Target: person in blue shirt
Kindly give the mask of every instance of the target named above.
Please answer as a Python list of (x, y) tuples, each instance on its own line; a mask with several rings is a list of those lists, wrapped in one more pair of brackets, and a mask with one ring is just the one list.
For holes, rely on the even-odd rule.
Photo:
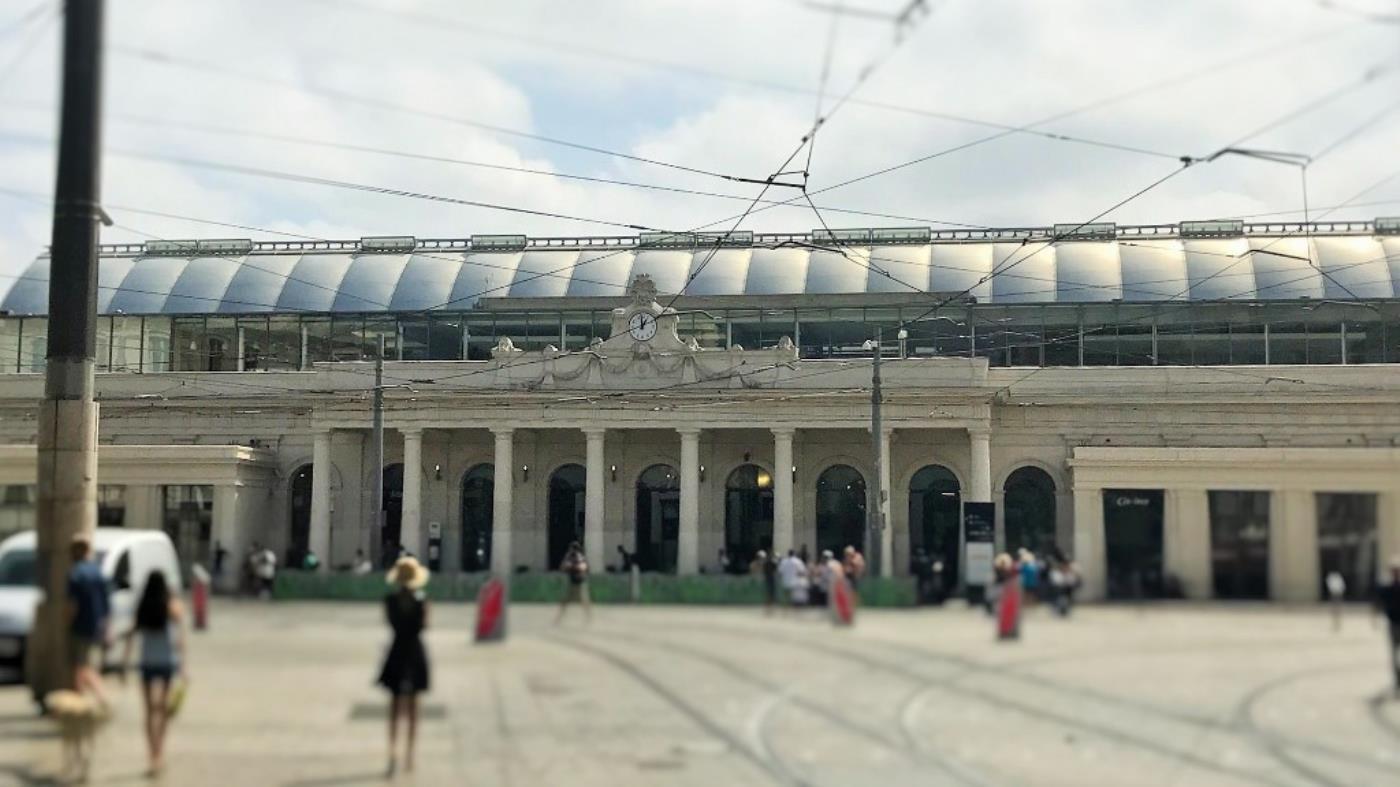
[(88, 536), (81, 534), (72, 541), (70, 554), (73, 564), (68, 575), (67, 585), (71, 611), (70, 633), (72, 666), (74, 670), (74, 686), (79, 692), (90, 691), (104, 707), (109, 704), (94, 660), (101, 657), (101, 651), (106, 639), (110, 608), (109, 590), (100, 568), (92, 559), (92, 546)]

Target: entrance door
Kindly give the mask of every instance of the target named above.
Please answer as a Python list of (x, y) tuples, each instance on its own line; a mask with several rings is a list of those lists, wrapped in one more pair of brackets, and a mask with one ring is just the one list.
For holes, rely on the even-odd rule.
[(490, 567), (491, 543), (494, 514), (494, 465), (482, 464), (472, 468), (463, 478), (461, 501), (461, 567), (464, 572), (488, 571)]
[(854, 468), (844, 465), (835, 465), (828, 468), (819, 476), (816, 493), (817, 523), (817, 557), (823, 550), (829, 550), (839, 557), (846, 546), (853, 546), (864, 552), (865, 542), (864, 538), (866, 523), (866, 485), (862, 475)]
[(733, 566), (746, 569), (759, 549), (772, 551), (773, 523), (773, 481), (769, 472), (755, 465), (745, 464), (731, 472), (726, 482), (725, 513), (725, 548)]
[(678, 473), (670, 465), (652, 465), (638, 477), (636, 488), (635, 556), (640, 571), (676, 573), (679, 530), (679, 506)]
[[(302, 566), (309, 546), (312, 486), (314, 469), (312, 465), (304, 465), (293, 474), (290, 489), (291, 508), (289, 536), (283, 566), (298, 568)], [(320, 560), (327, 560), (329, 556), (319, 555)]]
[(392, 464), (383, 469), (383, 494), (382, 507), (384, 524), (381, 536), (381, 554), (383, 563), (387, 567), (396, 560), (402, 542), (401, 538), (403, 483), (403, 464)]
[(1209, 499), (1214, 595), (1219, 598), (1236, 599), (1266, 599), (1269, 595), (1269, 525), (1270, 494), (1262, 491), (1209, 491)]
[(1163, 591), (1163, 492), (1159, 490), (1104, 490), (1103, 498), (1107, 567), (1107, 594), (1110, 599), (1160, 598)]
[[(1335, 571), (1341, 574), (1346, 583), (1346, 597), (1350, 599), (1367, 599), (1371, 595), (1377, 569), (1377, 498), (1374, 494), (1319, 493), (1316, 498), (1319, 556), (1319, 576), (1323, 583), (1329, 573)], [(1324, 586), (1320, 590), (1321, 598), (1326, 598)]]
[(910, 481), (909, 515), (911, 563), (923, 558), (942, 560), (944, 582), (956, 582), (959, 576), (960, 554), (959, 550), (961, 506), (959, 481), (949, 469), (940, 465), (930, 465), (919, 470)]
[[(561, 564), (570, 544), (575, 541), (583, 545), (586, 483), (586, 471), (582, 465), (570, 464), (559, 467), (551, 477), (549, 490), (548, 569), (553, 571)], [(591, 567), (596, 571), (602, 567)]]

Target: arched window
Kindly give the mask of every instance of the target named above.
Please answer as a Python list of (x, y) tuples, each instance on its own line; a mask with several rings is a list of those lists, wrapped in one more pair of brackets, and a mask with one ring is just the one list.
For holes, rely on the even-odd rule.
[(862, 475), (852, 467), (845, 465), (833, 465), (822, 472), (818, 479), (816, 493), (817, 556), (824, 550), (830, 550), (838, 556), (846, 546), (854, 546), (864, 552), (866, 519), (866, 485)]
[(657, 464), (648, 468), (637, 478), (636, 489), (635, 557), (640, 570), (676, 573), (679, 530), (679, 477), (675, 468), (664, 464)]
[[(289, 488), (291, 508), (290, 515), (290, 528), (286, 544), (285, 567), (301, 567), (310, 546), (310, 526), (314, 467), (310, 463), (298, 468), (292, 475)], [(327, 560), (329, 556), (319, 555), (320, 560)]]
[(732, 566), (747, 567), (759, 549), (771, 550), (773, 533), (773, 480), (769, 472), (755, 465), (745, 464), (732, 471), (726, 481), (725, 514), (725, 548)]
[(942, 575), (950, 582), (959, 577), (961, 520), (960, 485), (955, 475), (946, 467), (939, 465), (930, 465), (922, 468), (911, 478), (909, 489), (909, 519), (911, 560), (942, 560), (944, 568)]
[(1013, 553), (1020, 548), (1026, 548), (1039, 556), (1050, 552), (1056, 545), (1056, 498), (1054, 481), (1047, 472), (1035, 466), (1026, 466), (1018, 469), (1009, 476), (1004, 486), (1005, 547)]
[[(549, 489), (548, 568), (552, 570), (560, 565), (571, 542), (576, 541), (583, 545), (585, 508), (586, 472), (582, 465), (568, 464), (558, 468), (550, 478)], [(602, 567), (593, 567), (596, 571)]]
[(490, 567), (494, 505), (494, 466), (490, 464), (481, 464), (474, 467), (463, 477), (461, 495), (461, 569), (466, 572), (488, 571)]
[(381, 554), (386, 565), (391, 564), (396, 559), (401, 544), (402, 508), (404, 469), (403, 464), (392, 464), (383, 468), (383, 491), (382, 506), (384, 526), (381, 535)]

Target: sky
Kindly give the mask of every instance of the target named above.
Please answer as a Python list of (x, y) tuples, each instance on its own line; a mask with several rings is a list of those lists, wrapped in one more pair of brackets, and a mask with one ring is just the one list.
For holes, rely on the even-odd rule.
[[(104, 243), (200, 238), (356, 238), (375, 234), (454, 239), (480, 233), (578, 237), (697, 229), (805, 232), (821, 226), (1040, 226), (1097, 220), (1144, 224), (1245, 216), (1264, 221), (1314, 218), (1363, 220), (1400, 213), (1400, 0), (943, 0), (898, 32), (890, 16), (909, 0), (511, 0), (108, 0), (102, 203), (116, 225), (103, 230)], [(0, 293), (48, 245), (58, 119), (59, 1), (0, 0)], [(1203, 158), (1228, 146), (1315, 156), (1307, 168), (1231, 154), (1183, 169), (1180, 156)], [(815, 210), (792, 185), (775, 186), (755, 206), (762, 185), (796, 151), (783, 183), (805, 182)], [(820, 115), (826, 117), (809, 147), (800, 143)]]

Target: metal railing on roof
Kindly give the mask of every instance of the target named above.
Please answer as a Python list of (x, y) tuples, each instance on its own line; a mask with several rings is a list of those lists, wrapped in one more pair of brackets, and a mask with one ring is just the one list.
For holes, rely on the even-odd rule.
[(100, 248), (101, 255), (117, 257), (148, 256), (239, 256), (250, 254), (344, 253), (349, 254), (408, 254), (427, 251), (496, 252), (543, 250), (704, 249), (718, 245), (725, 247), (766, 247), (816, 245), (889, 245), (929, 243), (1107, 241), (1123, 238), (1203, 238), (1276, 236), (1396, 235), (1395, 217), (1369, 221), (1277, 222), (1246, 223), (1221, 220), (1142, 225), (1083, 224), (1025, 227), (936, 229), (921, 227), (822, 229), (801, 233), (705, 232), (647, 233), (637, 236), (590, 236), (533, 238), (521, 235), (478, 235), (465, 238), (415, 238), (411, 236), (364, 238), (357, 240), (287, 240), (255, 241), (244, 239), (194, 240), (154, 240), (143, 243), (104, 244)]

